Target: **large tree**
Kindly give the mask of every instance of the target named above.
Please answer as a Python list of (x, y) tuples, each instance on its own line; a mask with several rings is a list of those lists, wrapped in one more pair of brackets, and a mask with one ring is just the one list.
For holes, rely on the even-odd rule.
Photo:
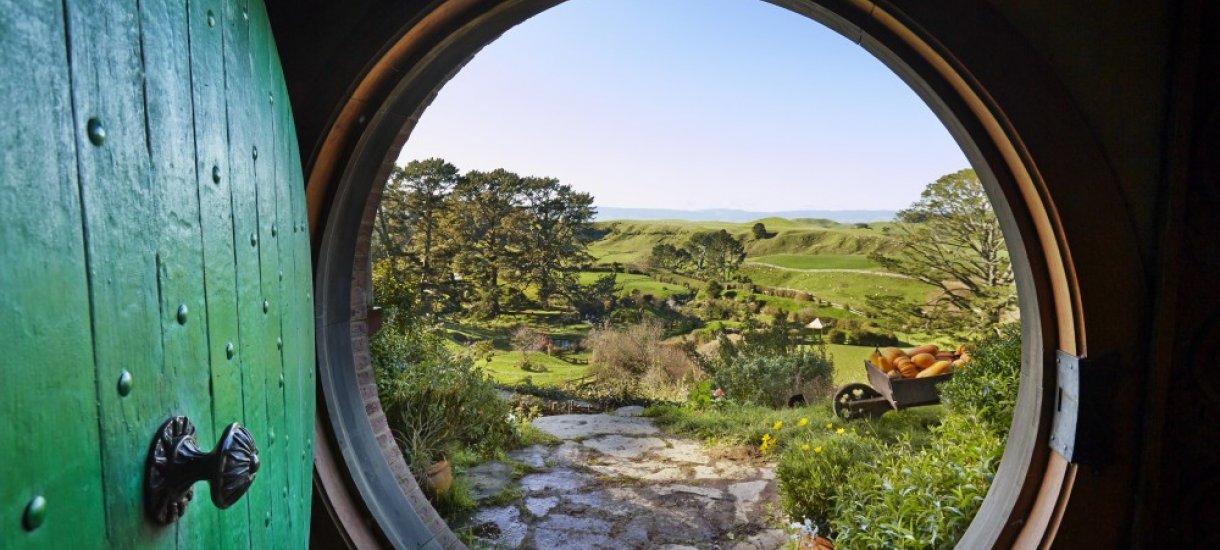
[(501, 301), (507, 298), (523, 298), (533, 289), (545, 305), (556, 295), (562, 295), (574, 304), (585, 297), (575, 273), (588, 262), (587, 243), (592, 234), (593, 198), (551, 178), (523, 178), (507, 170), (471, 171), (462, 176), (457, 168), (441, 159), (427, 159), (394, 168), (385, 188), (374, 228), (372, 255), (376, 265), (375, 285), (380, 299), (402, 297), (400, 306), (431, 313), (456, 309), (466, 304), (475, 316), (494, 317), (501, 311)]
[(462, 179), (457, 168), (441, 159), (413, 160), (404, 167), (394, 167), (383, 193), (381, 206), (375, 223), (374, 258), (385, 259), (394, 276), (413, 281), (418, 287), (421, 305), (425, 311), (431, 311), (434, 298), (445, 293), (445, 281), (451, 273), (448, 255), (453, 252), (445, 247), (446, 239), (443, 223), (451, 191)]
[(667, 243), (661, 243), (653, 246), (650, 253), (649, 262), (650, 266), (655, 269), (679, 272), (683, 271), (691, 260), (689, 252), (683, 248), (679, 248)]
[(729, 280), (745, 258), (746, 253), (743, 243), (722, 229), (714, 232), (700, 232), (693, 235), (688, 239), (685, 248), (691, 259), (696, 275), (706, 278), (720, 278), (724, 280)]
[(869, 301), (874, 313), (908, 326), (947, 332), (960, 336), (975, 334), (989, 330), (1015, 311), (1016, 295), (1010, 260), (996, 216), (975, 172), (968, 169), (946, 175), (927, 185), (919, 200), (896, 215), (898, 223), (893, 235), (901, 244), (900, 252), (891, 255), (875, 254), (870, 257), (892, 272), (904, 274), (936, 288), (936, 294), (926, 303), (911, 303), (894, 296), (878, 296)]
[(521, 228), (520, 249), (515, 271), (518, 280), (537, 289), (539, 301), (548, 306), (552, 295), (559, 293), (567, 294), (567, 290), (577, 285), (576, 269), (591, 260), (585, 240), (590, 231), (595, 213), (592, 196), (586, 193), (577, 192), (553, 178), (527, 178), (521, 181), (521, 201), (524, 215), (517, 219), (525, 225)]
[(452, 242), (455, 247), (453, 269), (477, 294), (475, 312), (481, 316), (494, 317), (500, 314), (501, 274), (517, 261), (523, 246), (521, 228), (529, 225), (521, 219), (525, 214), (521, 207), (523, 180), (517, 175), (502, 168), (490, 172), (470, 171), (454, 188), (447, 214), (447, 223), (452, 233)]

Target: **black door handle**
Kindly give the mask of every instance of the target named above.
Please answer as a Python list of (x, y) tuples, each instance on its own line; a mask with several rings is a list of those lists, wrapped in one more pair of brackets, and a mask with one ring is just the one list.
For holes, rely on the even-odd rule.
[(193, 484), (199, 481), (208, 481), (213, 504), (224, 510), (240, 499), (251, 485), (260, 466), (257, 447), (250, 432), (236, 422), (226, 428), (214, 450), (208, 453), (199, 449), (195, 435), (195, 427), (186, 416), (178, 416), (168, 420), (159, 428), (150, 448), (145, 471), (144, 489), (145, 509), (149, 517), (161, 524), (169, 524), (181, 517), (193, 496)]

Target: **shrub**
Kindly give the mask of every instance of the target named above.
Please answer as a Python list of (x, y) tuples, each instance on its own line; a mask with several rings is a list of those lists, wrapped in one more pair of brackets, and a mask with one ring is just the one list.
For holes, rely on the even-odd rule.
[(846, 334), (845, 342), (852, 345), (871, 346), (897, 346), (901, 344), (900, 339), (892, 333), (873, 330), (868, 328), (859, 328)]
[(535, 351), (541, 351), (547, 348), (551, 343), (549, 338), (544, 334), (530, 327), (525, 326), (521, 326), (512, 331), (511, 341), (513, 349), (521, 352), (521, 363), (528, 363), (528, 352)]
[(844, 548), (880, 548), (917, 549), (950, 548), (957, 542), (978, 510), (989, 487), (1003, 450), (1003, 440), (976, 418), (966, 415), (950, 414), (942, 425), (933, 429), (936, 443), (916, 452), (905, 445), (892, 446), (872, 463), (861, 462), (850, 468), (838, 492), (829, 526), (837, 545)]
[(789, 442), (776, 467), (781, 503), (786, 513), (795, 520), (809, 519), (842, 548), (892, 548), (915, 549), (952, 547), (976, 513), (986, 493), (1003, 450), (1003, 440), (974, 417), (950, 413), (941, 425), (931, 429), (931, 441), (923, 445), (913, 445), (911, 436), (923, 431), (912, 426), (898, 430), (898, 439), (875, 430), (880, 426), (871, 424), (871, 434), (835, 430), (832, 436), (811, 431), (808, 437)]
[(468, 356), (456, 358), (446, 350), (443, 337), (430, 330), (418, 329), (405, 332), (384, 330), (374, 336), (370, 343), (381, 403), (387, 418), (417, 476), (431, 462), (462, 448), (490, 457), (500, 449), (514, 443), (515, 431), (507, 420), (510, 410), (508, 403), (499, 398), (495, 386)]
[(711, 381), (712, 380), (704, 379), (693, 386), (689, 391), (685, 405), (691, 409), (700, 410), (713, 404), (715, 396)]
[(585, 340), (591, 352), (589, 373), (595, 377), (598, 385), (607, 393), (622, 398), (633, 396), (659, 396), (684, 395), (686, 386), (703, 375), (685, 353), (674, 347), (662, 343), (663, 333), (661, 328), (653, 323), (642, 323), (619, 329), (607, 327), (594, 329)]
[(983, 338), (970, 352), (972, 358), (965, 367), (955, 370), (952, 378), (940, 386), (942, 400), (950, 410), (956, 413), (976, 416), (1002, 437), (1006, 435), (1012, 419), (1018, 389), (1021, 358), (1021, 335), (1019, 323), (1012, 323), (1000, 327), (999, 331)]
[(550, 372), (550, 369), (543, 364), (532, 362), (528, 360), (517, 362), (516, 367), (526, 372), (537, 373), (541, 373)]
[(810, 519), (825, 532), (826, 526), (830, 525), (837, 502), (841, 497), (854, 498), (852, 494), (840, 490), (848, 484), (849, 473), (858, 465), (874, 465), (879, 457), (885, 455), (885, 446), (874, 437), (846, 433), (808, 444), (803, 448), (791, 448), (781, 456), (776, 472), (782, 506), (793, 519)]
[(714, 299), (703, 302), (699, 316), (706, 321), (712, 321), (735, 318), (739, 311), (750, 306), (742, 306), (735, 302), (730, 300), (726, 300)]
[(713, 375), (713, 383), (724, 390), (730, 399), (775, 407), (785, 406), (792, 395), (802, 394), (807, 402), (826, 397), (833, 387), (833, 368), (826, 354), (816, 352), (793, 352), (788, 354), (762, 355), (744, 354), (733, 357), (717, 367)]
[(705, 292), (708, 297), (713, 299), (718, 298), (723, 290), (723, 286), (719, 281), (715, 280), (710, 280), (707, 284), (705, 288)]
[[(493, 342), (488, 340), (469, 343), (465, 343), (461, 349), (456, 352), (457, 355), (468, 357), (473, 361), (478, 362), (491, 362), (494, 356), (495, 350)], [(465, 336), (458, 332), (450, 333), (450, 339), (461, 344)]]
[(803, 326), (808, 324), (818, 317), (816, 308), (805, 308), (793, 313), (793, 321)]

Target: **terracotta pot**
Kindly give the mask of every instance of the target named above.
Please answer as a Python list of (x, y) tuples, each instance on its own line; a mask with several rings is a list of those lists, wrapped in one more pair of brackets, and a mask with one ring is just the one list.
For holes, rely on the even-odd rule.
[(802, 534), (799, 539), (797, 547), (801, 550), (834, 550), (834, 545), (832, 541), (819, 535), (814, 535)]
[(426, 471), (429, 486), (435, 495), (441, 495), (447, 493), (451, 487), (453, 480), (453, 472), (451, 464), (446, 460), (441, 460), (430, 465)]

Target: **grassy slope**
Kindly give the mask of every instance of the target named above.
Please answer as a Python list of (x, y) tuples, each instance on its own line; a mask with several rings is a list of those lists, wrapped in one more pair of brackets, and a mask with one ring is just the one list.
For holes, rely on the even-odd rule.
[(761, 265), (747, 265), (740, 269), (741, 273), (759, 285), (804, 290), (820, 298), (834, 303), (863, 304), (868, 294), (897, 294), (912, 300), (925, 300), (934, 289), (922, 282), (882, 275), (871, 275), (864, 273), (850, 273), (830, 271), (825, 273), (789, 271)]
[(859, 382), (867, 383), (867, 377), (863, 362), (875, 348), (871, 346), (860, 346), (833, 344), (827, 344), (828, 352), (832, 357), (835, 369), (834, 380), (836, 385), (843, 385), (848, 383)]
[[(601, 263), (641, 263), (647, 258), (653, 246), (660, 243), (681, 245), (695, 232), (725, 229), (746, 243), (748, 264), (740, 271), (760, 285), (803, 290), (834, 303), (862, 304), (866, 295), (878, 293), (895, 293), (914, 300), (925, 300), (932, 288), (915, 281), (857, 273), (817, 273), (785, 270), (770, 266), (794, 269), (847, 269), (878, 270), (879, 266), (866, 257), (873, 252), (892, 252), (895, 243), (883, 232), (891, 223), (876, 223), (863, 228), (822, 220), (788, 220), (769, 218), (761, 221), (773, 236), (767, 239), (753, 239), (750, 223), (667, 221), (620, 221), (599, 223), (597, 228), (609, 231), (604, 237), (590, 245), (590, 253)], [(656, 288), (640, 289), (658, 295), (671, 294)], [(630, 284), (639, 284), (630, 279), (622, 279)]]
[(893, 250), (894, 242), (883, 233), (886, 223), (871, 224), (865, 229), (824, 220), (787, 220), (776, 218), (760, 220), (773, 236), (762, 240), (754, 239), (751, 230), (753, 223), (699, 222), (671, 220), (653, 221), (617, 221), (596, 223), (598, 229), (610, 232), (590, 245), (590, 253), (601, 263), (638, 263), (647, 258), (653, 246), (660, 243), (680, 245), (696, 232), (724, 230), (746, 242), (747, 258), (780, 255), (845, 255), (864, 256), (875, 251), (888, 252)]
[(870, 270), (880, 268), (879, 264), (870, 260), (867, 256), (853, 255), (819, 255), (777, 254), (772, 255), (749, 258), (749, 262), (772, 265), (784, 268), (808, 270), (813, 269), (851, 269)]
[[(644, 294), (650, 294), (660, 299), (664, 299), (675, 294), (685, 294), (690, 293), (683, 285), (661, 282), (644, 275), (618, 273), (616, 277), (616, 282), (620, 287), (620, 295), (630, 295), (633, 291), (638, 290)], [(606, 275), (608, 273), (594, 272), (581, 272), (578, 277), (581, 285), (590, 285), (597, 279)], [(698, 283), (694, 288), (702, 287), (702, 283)]]
[(521, 359), (521, 353), (515, 351), (495, 353), (490, 362), (480, 363), (494, 380), (501, 383), (511, 384), (519, 382), (529, 376), (535, 385), (542, 386), (548, 386), (555, 385), (585, 376), (589, 367), (585, 364), (573, 364), (540, 352), (532, 352), (528, 354), (531, 362), (545, 367), (548, 371), (539, 373), (525, 371), (517, 366)]
[[(583, 337), (592, 327), (585, 323), (567, 324), (556, 322), (558, 315), (554, 312), (536, 311), (506, 314), (492, 322), (481, 322), (445, 323), (444, 329), (452, 337), (459, 337), (466, 342), (491, 341), (494, 347), (490, 362), (478, 362), (496, 382), (510, 384), (518, 382), (528, 376), (537, 385), (543, 386), (554, 385), (585, 376), (588, 369), (588, 364), (572, 364), (541, 352), (529, 352), (530, 361), (544, 366), (548, 372), (533, 373), (522, 370), (517, 366), (521, 359), (521, 353), (511, 349), (511, 333), (514, 328), (523, 325), (531, 326), (553, 339), (566, 339)], [(587, 363), (588, 355), (584, 353), (573, 356)], [(455, 350), (463, 345), (452, 341), (448, 344)]]

